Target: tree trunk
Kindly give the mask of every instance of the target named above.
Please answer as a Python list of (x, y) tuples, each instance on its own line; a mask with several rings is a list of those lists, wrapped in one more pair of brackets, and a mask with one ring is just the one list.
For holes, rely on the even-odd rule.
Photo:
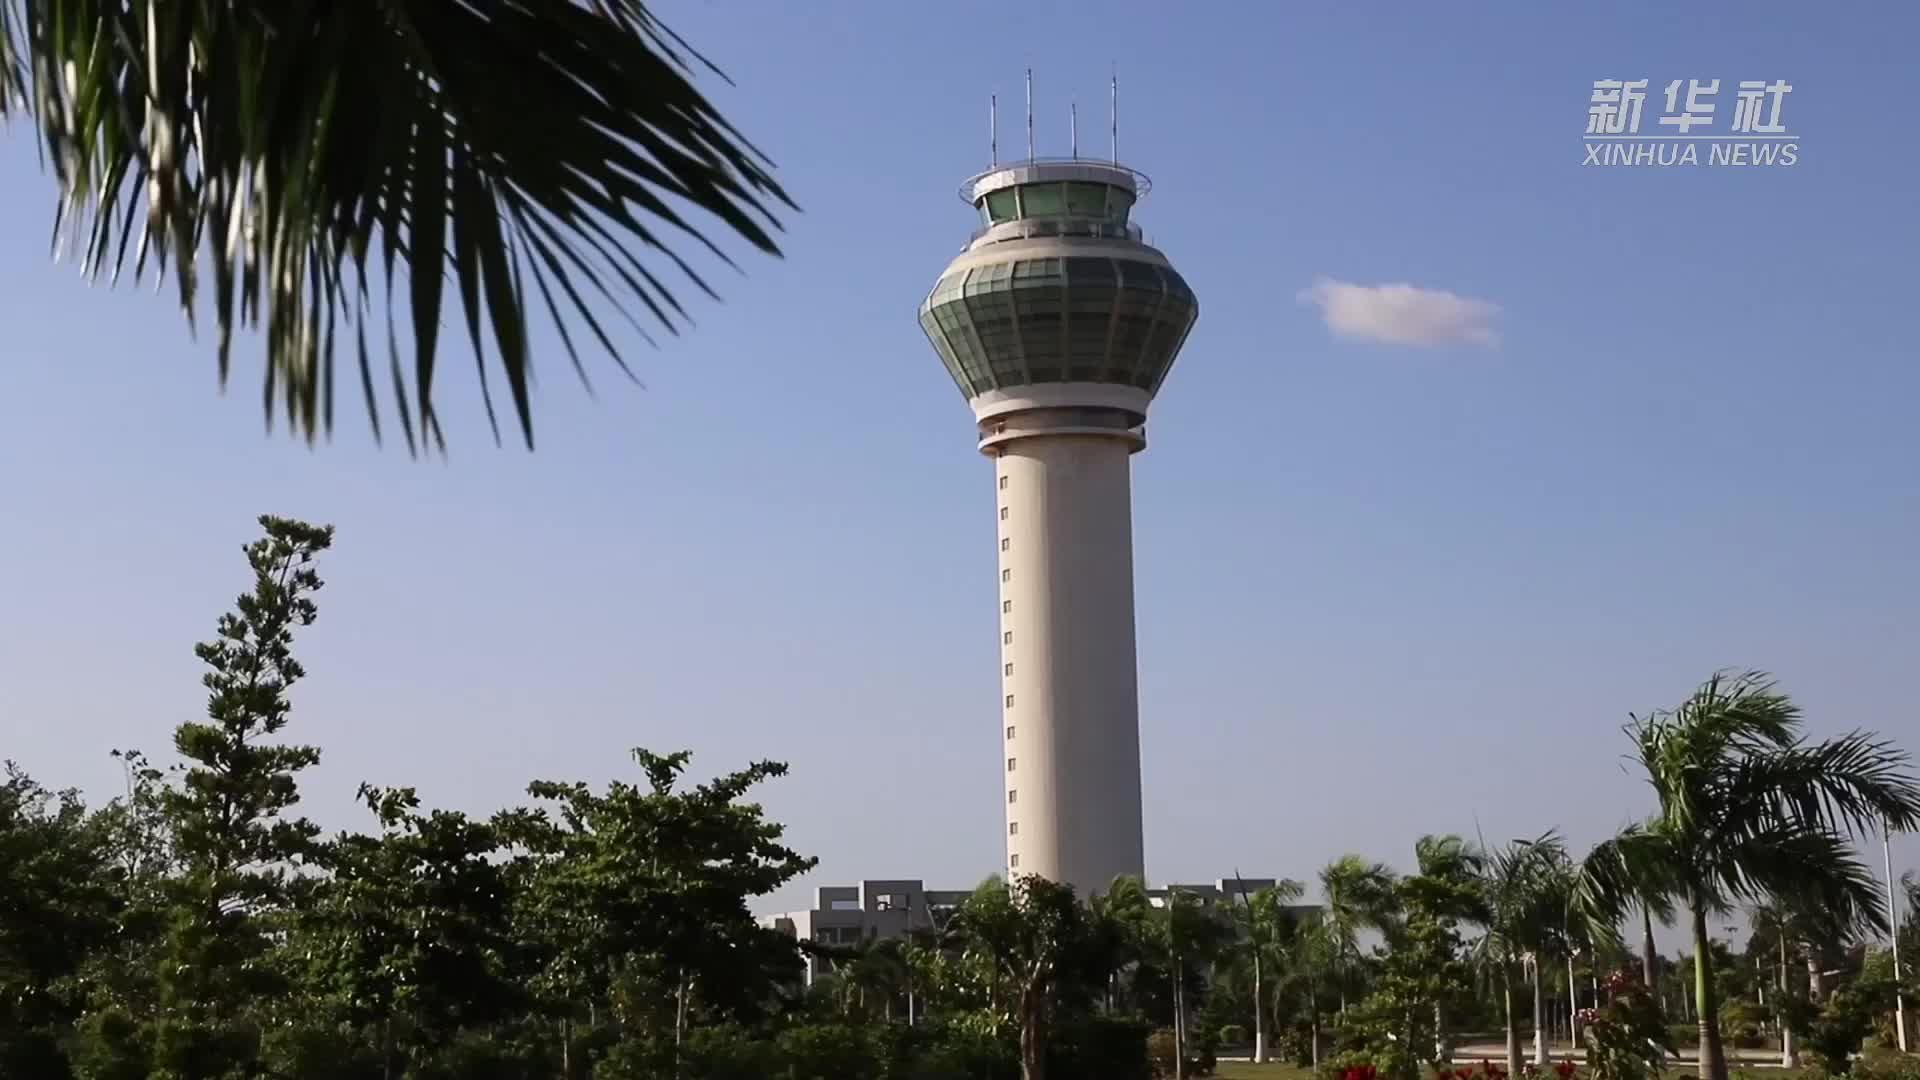
[(1818, 950), (1814, 944), (1806, 942), (1807, 954), (1806, 962), (1808, 973), (1809, 1002), (1817, 1007), (1824, 1003), (1825, 993), (1824, 975)]
[(1578, 1025), (1578, 1000), (1575, 964), (1573, 957), (1569, 954), (1568, 961), (1569, 993), (1567, 1009), (1568, 1029), (1572, 1049), (1578, 1050), (1580, 1044), (1580, 1033)]
[(1800, 1065), (1798, 1049), (1795, 1044), (1794, 1033), (1786, 1018), (1785, 1005), (1788, 999), (1787, 976), (1787, 947), (1785, 938), (1782, 934), (1779, 939), (1779, 953), (1777, 999), (1781, 1005), (1782, 1066), (1788, 1068), (1796, 1068)]
[(1534, 1064), (1543, 1067), (1549, 1063), (1547, 1019), (1544, 996), (1544, 970), (1540, 963), (1540, 957), (1536, 956), (1534, 966), (1533, 989)]
[(1257, 945), (1253, 957), (1254, 1034), (1253, 1063), (1260, 1064), (1266, 1062), (1264, 1009), (1262, 987), (1262, 965)]
[(1023, 1080), (1045, 1080), (1045, 1052), (1046, 1042), (1044, 1001), (1035, 990), (1030, 989), (1022, 992), (1020, 999), (1021, 1017), (1020, 1049)]
[(1643, 982), (1651, 993), (1655, 989), (1657, 976), (1656, 948), (1654, 938), (1652, 914), (1649, 906), (1643, 903), (1642, 907), (1643, 919), (1642, 968)]
[(1317, 995), (1310, 980), (1308, 988), (1310, 1023), (1310, 1058), (1313, 1069), (1317, 1072), (1320, 1065), (1320, 1034), (1319, 1015), (1317, 1005)]
[(685, 1028), (688, 1008), (687, 995), (688, 984), (683, 971), (677, 985), (677, 996), (675, 1014), (672, 1075), (677, 1080), (681, 1074), (681, 1051)]
[(561, 1020), (561, 1059), (563, 1080), (573, 1080), (573, 1072), (570, 1059), (571, 1033), (570, 1018), (563, 1016)]
[(1692, 919), (1695, 954), (1695, 1008), (1699, 1033), (1699, 1060), (1697, 1073), (1700, 1080), (1730, 1080), (1717, 1017), (1718, 1008), (1717, 991), (1713, 977), (1711, 947), (1705, 907), (1697, 903), (1693, 907)]
[(1514, 1010), (1511, 966), (1506, 966), (1502, 973), (1507, 1063), (1507, 1072), (1510, 1077), (1521, 1076), (1523, 1069), (1520, 1043)]
[(1185, 1046), (1184, 972), (1182, 960), (1176, 954), (1174, 969), (1173, 997), (1174, 1011), (1174, 1045), (1175, 1053), (1174, 1076), (1175, 1080), (1184, 1080)]
[(1450, 1049), (1447, 1044), (1445, 1018), (1442, 1003), (1437, 999), (1433, 1002), (1434, 1044), (1435, 1063), (1443, 1065), (1450, 1061)]

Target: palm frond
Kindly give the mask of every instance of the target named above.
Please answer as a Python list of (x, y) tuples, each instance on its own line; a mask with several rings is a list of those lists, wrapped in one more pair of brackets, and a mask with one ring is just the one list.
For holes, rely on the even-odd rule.
[(1822, 828), (1864, 836), (1883, 828), (1906, 829), (1920, 821), (1920, 781), (1916, 781), (1907, 752), (1869, 733), (1857, 731), (1815, 744), (1798, 744), (1745, 757), (1731, 765), (1725, 798), (1735, 804), (1751, 800), (1775, 800), (1794, 818)]
[[(265, 406), (308, 439), (332, 428), (338, 353), (349, 351), (378, 438), (380, 409), (366, 331), (386, 321), (392, 391), (406, 437), (445, 446), (434, 395), (446, 287), (454, 288), (491, 421), (497, 370), (528, 445), (532, 445), (529, 280), (579, 374), (587, 377), (574, 335), (583, 329), (624, 371), (627, 367), (605, 320), (637, 308), (670, 333), (688, 322), (676, 290), (714, 291), (681, 251), (688, 245), (731, 264), (689, 209), (760, 251), (777, 254), (775, 210), (792, 206), (764, 159), (693, 86), (695, 66), (711, 67), (635, 0), (471, 0), (451, 4), (228, 0), (0, 0), (0, 114), (30, 114), (62, 192), (54, 236), (91, 277), (172, 273), (190, 326), (200, 303), (202, 270), (210, 271), (218, 369), (225, 382), (235, 330), (261, 330), (266, 348)], [(392, 325), (397, 311), (412, 324), (410, 379)], [(655, 269), (656, 260), (684, 282), (670, 287)]]
[(1715, 865), (1717, 893), (1750, 901), (1783, 900), (1799, 922), (1819, 924), (1807, 935), (1819, 937), (1885, 932), (1887, 911), (1881, 884), (1857, 854), (1846, 836), (1835, 831), (1807, 827), (1797, 822), (1787, 822), (1746, 835)]

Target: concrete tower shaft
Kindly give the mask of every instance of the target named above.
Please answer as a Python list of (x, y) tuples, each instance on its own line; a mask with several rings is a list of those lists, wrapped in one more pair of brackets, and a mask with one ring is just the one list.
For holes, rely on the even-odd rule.
[(1197, 300), (1184, 280), (1129, 219), (1134, 204), (1148, 187), (1145, 176), (1116, 165), (1075, 160), (1025, 162), (975, 177), (961, 193), (981, 213), (982, 225), (921, 306), (920, 323), (974, 412), (981, 452), (995, 459), (1008, 871), (1071, 883), (1083, 895), (1105, 891), (1115, 876), (1144, 871), (1131, 537), (1130, 455), (1144, 447), (1146, 411), (1198, 316)]

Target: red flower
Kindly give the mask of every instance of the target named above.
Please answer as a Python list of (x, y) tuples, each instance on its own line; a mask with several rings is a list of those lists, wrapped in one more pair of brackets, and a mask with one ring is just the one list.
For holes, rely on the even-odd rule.
[(1556, 1064), (1555, 1071), (1561, 1080), (1571, 1080), (1576, 1071), (1576, 1067), (1574, 1063), (1566, 1061)]

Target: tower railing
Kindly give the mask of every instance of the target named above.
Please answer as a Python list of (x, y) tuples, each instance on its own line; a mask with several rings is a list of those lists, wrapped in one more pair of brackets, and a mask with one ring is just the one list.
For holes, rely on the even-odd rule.
[(1045, 217), (1020, 219), (980, 227), (973, 231), (963, 249), (970, 247), (985, 237), (995, 242), (1022, 239), (1056, 237), (1075, 237), (1125, 240), (1150, 246), (1147, 236), (1139, 226), (1130, 222), (1124, 224), (1096, 218)]

